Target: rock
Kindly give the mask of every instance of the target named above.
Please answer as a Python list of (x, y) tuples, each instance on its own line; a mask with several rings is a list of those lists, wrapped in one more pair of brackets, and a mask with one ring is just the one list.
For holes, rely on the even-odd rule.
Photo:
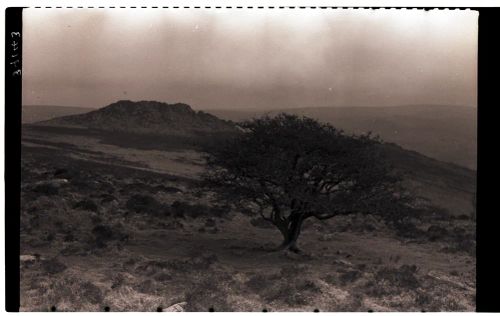
[(329, 241), (334, 240), (334, 234), (323, 234), (325, 235), (321, 235), (318, 239), (318, 240), (323, 241)]
[(163, 312), (184, 312), (184, 308), (187, 304), (187, 302), (181, 302), (172, 305), (164, 309)]
[(338, 260), (334, 260), (334, 263), (344, 265), (344, 266), (353, 267), (353, 264), (350, 262), (346, 260), (340, 259), (336, 259)]
[(28, 262), (38, 260), (36, 259), (38, 258), (33, 255), (21, 255), (20, 257), (20, 261), (23, 262)]

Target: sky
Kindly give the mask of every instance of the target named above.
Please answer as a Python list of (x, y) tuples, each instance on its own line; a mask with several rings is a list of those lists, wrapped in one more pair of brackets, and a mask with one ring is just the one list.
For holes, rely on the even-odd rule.
[(196, 109), (275, 109), (324, 106), (387, 106), (421, 104), (477, 106), (477, 13), (473, 11), (371, 10), (211, 9), (32, 9), (23, 11), (23, 105), (50, 105), (102, 107), (119, 100), (153, 100), (170, 103), (180, 102), (189, 104)]

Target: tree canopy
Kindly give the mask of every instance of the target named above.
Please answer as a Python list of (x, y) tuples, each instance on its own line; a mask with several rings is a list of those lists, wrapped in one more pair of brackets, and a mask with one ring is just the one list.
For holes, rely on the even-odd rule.
[(296, 243), (304, 220), (311, 217), (321, 220), (344, 214), (357, 213), (377, 213), (403, 199), (400, 180), (389, 164), (385, 163), (379, 139), (370, 135), (348, 135), (328, 124), (323, 124), (313, 119), (285, 114), (281, 114), (274, 117), (264, 117), (242, 123), (243, 132), (220, 145), (208, 149), (206, 181), (218, 194), (221, 198), (234, 201), (244, 207), (250, 207), (278, 228), (283, 236), (283, 243), (280, 248), (298, 252)]

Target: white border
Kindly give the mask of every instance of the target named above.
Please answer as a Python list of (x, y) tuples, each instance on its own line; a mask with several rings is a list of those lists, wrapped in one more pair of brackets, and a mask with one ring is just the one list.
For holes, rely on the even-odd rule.
[(500, 6), (500, 0), (141, 0), (137, 1), (129, 0), (71, 0), (3, 0), (0, 6), (3, 9), (10, 6), (17, 6), (32, 7), (37, 6), (66, 7), (70, 6), (74, 7), (78, 6), (89, 7), (107, 7), (114, 6), (116, 7), (145, 6), (149, 7), (154, 6), (177, 6), (181, 7), (186, 6), (253, 6), (253, 7), (262, 6), (266, 7), (271, 6), (334, 6), (375, 7), (491, 7)]

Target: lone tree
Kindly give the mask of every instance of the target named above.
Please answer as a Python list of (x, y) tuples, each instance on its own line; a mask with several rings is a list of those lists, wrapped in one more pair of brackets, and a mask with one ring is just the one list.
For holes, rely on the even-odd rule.
[(381, 141), (369, 135), (350, 136), (328, 124), (322, 124), (313, 119), (284, 114), (273, 117), (266, 117), (252, 120), (242, 124), (244, 132), (218, 146), (207, 149), (207, 171), (205, 175), (206, 182), (220, 197), (233, 202), (238, 202), (241, 207), (249, 207), (278, 228), (283, 237), (283, 242), (279, 249), (298, 252), (297, 242), (304, 220), (311, 217), (321, 220), (328, 219), (338, 215), (363, 212), (376, 213), (393, 207), (404, 199), (399, 184), (399, 179), (381, 156)]

